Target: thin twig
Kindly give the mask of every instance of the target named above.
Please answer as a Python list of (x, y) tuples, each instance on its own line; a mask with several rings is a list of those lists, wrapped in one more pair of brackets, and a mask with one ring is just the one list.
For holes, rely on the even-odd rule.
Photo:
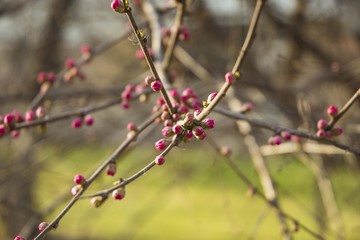
[[(62, 78), (64, 74), (67, 70), (63, 69), (57, 73), (55, 83), (53, 84), (44, 91), (39, 91), (37, 95), (35, 96), (31, 102), (28, 107), (29, 110), (33, 110), (40, 105), (51, 90), (53, 88), (59, 86), (62, 82)], [(129, 34), (130, 30), (126, 30), (128, 31), (123, 32), (123, 34), (108, 41), (104, 42), (101, 43), (92, 49), (91, 55), (91, 59), (99, 55), (107, 50), (112, 47), (120, 41), (124, 39)], [(80, 67), (89, 62), (88, 61), (81, 57), (77, 59), (76, 64), (77, 67)], [(138, 25), (143, 26), (144, 24), (143, 22)]]
[(326, 129), (330, 129), (335, 125), (337, 121), (341, 119), (341, 118), (350, 108), (359, 98), (360, 100), (360, 87), (356, 92), (342, 108), (339, 112), (339, 113), (332, 117)]
[(112, 154), (112, 155), (107, 158), (95, 171), (86, 181), (82, 186), (82, 187), (79, 191), (70, 201), (52, 222), (50, 222), (48, 226), (33, 239), (35, 240), (41, 239), (49, 231), (53, 228), (57, 228), (60, 221), (65, 215), (80, 198), (87, 189), (92, 183), (107, 166), (110, 163), (116, 160), (125, 150), (137, 136), (151, 124), (155, 121), (154, 120), (161, 114), (157, 114), (152, 116), (142, 124), (142, 125), (138, 127), (138, 131), (133, 135), (125, 140)]
[(339, 143), (332, 140), (320, 138), (316, 136), (316, 134), (311, 133), (304, 131), (288, 128), (269, 123), (259, 119), (255, 119), (247, 116), (244, 114), (240, 113), (236, 113), (226, 109), (217, 107), (214, 111), (234, 119), (239, 120), (244, 120), (251, 124), (253, 126), (270, 130), (274, 132), (279, 133), (283, 131), (289, 131), (292, 135), (296, 135), (300, 137), (309, 139), (317, 141), (323, 143), (332, 145), (338, 148), (352, 153), (356, 155), (360, 155), (360, 149), (355, 147)]
[[(147, 47), (143, 40), (143, 38), (140, 34), (140, 31), (136, 22), (132, 14), (131, 10), (130, 10), (126, 12), (126, 14), (129, 20), (131, 26), (139, 44), (144, 54), (147, 63), (154, 79), (158, 80), (163, 84), (157, 71), (154, 64)], [(160, 92), (165, 102), (168, 107), (171, 114), (173, 114), (174, 113), (174, 109), (169, 97), (168, 93), (167, 93), (165, 88), (161, 88)]]
[(174, 25), (173, 23), (171, 34), (168, 42), (167, 43), (167, 47), (164, 56), (162, 64), (162, 68), (167, 69), (168, 68), (172, 58), (174, 54), (174, 50), (179, 37), (180, 32), (180, 28), (182, 24), (185, 13), (186, 7), (186, 1), (184, 0), (181, 0), (177, 1), (177, 10)]
[(321, 235), (315, 232), (307, 227), (297, 219), (286, 213), (281, 209), (280, 209), (278, 205), (275, 205), (273, 201), (269, 200), (251, 181), (241, 170), (237, 165), (231, 158), (232, 157), (225, 156), (220, 153), (220, 148), (216, 143), (215, 141), (208, 137), (207, 141), (212, 148), (215, 149), (216, 152), (222, 156), (224, 160), (235, 173), (246, 185), (254, 194), (262, 199), (270, 206), (276, 209), (286, 218), (292, 221), (297, 223), (299, 227), (314, 237), (318, 239), (324, 239)]

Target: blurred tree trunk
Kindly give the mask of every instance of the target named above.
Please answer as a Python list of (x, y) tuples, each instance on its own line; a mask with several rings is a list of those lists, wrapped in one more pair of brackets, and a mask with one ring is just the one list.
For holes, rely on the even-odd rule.
[[(4, 154), (12, 161), (1, 161), (1, 169), (5, 169), (2, 180), (0, 216), (3, 220), (6, 239), (10, 239), (19, 234), (29, 239), (38, 234), (37, 226), (42, 218), (38, 209), (34, 208), (34, 194), (36, 186), (34, 181), (41, 167), (37, 159), (35, 150), (32, 146), (42, 137), (37, 135), (33, 135), (27, 139), (21, 139), (21, 150), (26, 148), (25, 152), (19, 154), (20, 151), (13, 147), (13, 151), (9, 150), (9, 154)], [(24, 79), (31, 80), (31, 89), (35, 94), (38, 90), (38, 85), (35, 80), (36, 73), (42, 70), (57, 70), (61, 65), (58, 56), (62, 41), (62, 37), (67, 13), (73, 4), (75, 0), (54, 0), (49, 6), (49, 13), (42, 31), (40, 31), (41, 36), (41, 40), (34, 51), (30, 50), (34, 55), (30, 56), (31, 66)], [(12, 141), (5, 144), (14, 145)], [(31, 223), (24, 228), (23, 228), (27, 223)], [(8, 149), (11, 149), (9, 145)]]

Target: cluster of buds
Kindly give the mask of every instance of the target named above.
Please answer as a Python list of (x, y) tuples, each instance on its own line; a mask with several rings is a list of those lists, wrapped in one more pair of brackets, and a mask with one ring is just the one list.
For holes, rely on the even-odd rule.
[(72, 82), (73, 79), (78, 78), (81, 80), (85, 80), (86, 79), (86, 75), (80, 70), (79, 66), (77, 66), (76, 62), (73, 58), (69, 58), (65, 61), (65, 65), (66, 71), (63, 76), (63, 79), (65, 83), (69, 83)]
[[(319, 119), (317, 123), (317, 129), (316, 136), (320, 138), (328, 138), (328, 139), (339, 136), (340, 135), (343, 133), (343, 129), (339, 127), (333, 129), (325, 119)], [(331, 119), (332, 119), (338, 114), (338, 110), (336, 106), (332, 105), (330, 105), (327, 110), (327, 113), (330, 118)]]
[(83, 185), (86, 183), (86, 179), (81, 175), (80, 174), (76, 174), (74, 177), (74, 182), (76, 185), (72, 187), (71, 192), (72, 195), (74, 196), (81, 190)]
[[(181, 25), (179, 28), (179, 32), (178, 39), (182, 41), (190, 41), (191, 39), (191, 37), (189, 29), (186, 25)], [(161, 34), (163, 41), (164, 44), (166, 45), (168, 42), (170, 38), (172, 30), (173, 32), (177, 29), (174, 28), (172, 29), (165, 27), (161, 29)]]
[(45, 91), (45, 88), (46, 88), (50, 85), (51, 85), (55, 82), (56, 78), (56, 74), (53, 72), (39, 72), (37, 76), (37, 80), (40, 85), (45, 86), (43, 87), (42, 87), (41, 91)]
[(10, 132), (12, 137), (16, 138), (20, 135), (20, 131), (19, 130), (15, 130), (13, 129), (15, 125), (15, 124), (20, 123), (24, 121), (24, 116), (16, 111), (12, 111), (11, 113), (8, 113), (4, 115), (5, 116), (0, 115), (0, 137), (5, 135), (6, 133)]
[(20, 130), (15, 130), (14, 128), (16, 124), (24, 122), (28, 123), (34, 120), (39, 119), (43, 119), (46, 115), (46, 110), (43, 106), (39, 106), (36, 110), (35, 112), (30, 110), (23, 114), (20, 113), (15, 110), (11, 112), (4, 115), (0, 115), (0, 137), (6, 135), (4, 134), (10, 133), (12, 137), (17, 138), (20, 134)]
[[(161, 97), (157, 98), (156, 104), (153, 109), (154, 112), (161, 112), (161, 116), (156, 120), (160, 123), (163, 123), (164, 126), (161, 132), (164, 137), (155, 143), (155, 148), (159, 151), (163, 151), (172, 141), (169, 137), (179, 135), (182, 137), (182, 141), (186, 142), (193, 137), (197, 138), (199, 140), (205, 139), (206, 135), (205, 130), (214, 128), (215, 123), (213, 119), (207, 118), (199, 122), (196, 118), (201, 112), (201, 102), (195, 93), (192, 88), (187, 88), (181, 92), (174, 89), (170, 91), (170, 96), (173, 100), (172, 104), (174, 112), (171, 112), (169, 108), (165, 103), (164, 99)], [(213, 93), (208, 96), (207, 102), (211, 102), (217, 93)], [(164, 163), (157, 158), (155, 162), (160, 165)]]
[(283, 131), (279, 133), (281, 134), (277, 134), (273, 136), (268, 139), (268, 143), (271, 145), (280, 145), (282, 142), (287, 141), (296, 141), (297, 137), (294, 138), (292, 134), (288, 131)]
[(145, 83), (143, 83), (136, 85), (137, 86), (131, 84), (127, 84), (124, 89), (121, 93), (121, 105), (123, 109), (129, 109), (130, 107), (130, 101), (135, 93), (140, 94), (140, 98), (139, 96), (140, 101), (146, 101), (147, 99), (147, 95), (141, 93), (144, 91), (144, 90), (146, 86)]
[(79, 128), (85, 123), (86, 126), (92, 126), (94, 124), (94, 120), (92, 116), (90, 115), (86, 115), (84, 116), (76, 117), (76, 118), (72, 120), (72, 126), (74, 129), (78, 129)]

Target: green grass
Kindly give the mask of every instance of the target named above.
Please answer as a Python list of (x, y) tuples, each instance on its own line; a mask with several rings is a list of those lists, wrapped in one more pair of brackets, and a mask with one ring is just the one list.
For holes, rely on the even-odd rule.
[[(109, 200), (98, 209), (91, 208), (88, 200), (81, 200), (62, 220), (59, 227), (53, 234), (61, 236), (70, 236), (74, 239), (83, 237), (87, 239), (232, 239), (246, 239), (253, 234), (254, 239), (280, 239), (280, 229), (275, 213), (259, 197), (246, 197), (247, 188), (234, 173), (214, 152), (195, 149), (185, 149), (178, 148), (170, 153), (163, 166), (157, 166), (126, 188), (126, 197), (121, 201)], [(93, 148), (79, 148), (75, 151), (65, 152), (60, 156), (52, 150), (48, 150), (49, 159), (45, 164), (45, 170), (39, 176), (36, 196), (39, 207), (45, 206), (60, 192), (69, 192), (74, 174), (82, 173), (87, 177), (112, 151), (108, 149), (95, 147)], [(315, 183), (311, 173), (295, 160), (286, 160), (284, 165), (284, 159), (269, 159), (270, 170), (279, 186), (279, 193), (284, 211), (290, 214), (312, 229), (317, 231), (317, 225), (311, 215), (315, 210), (313, 194), (315, 190)], [(332, 174), (336, 193), (341, 197), (339, 201), (346, 227), (348, 239), (355, 239), (359, 237), (354, 230), (359, 227), (360, 215), (355, 209), (359, 209), (359, 202), (354, 202), (345, 197), (359, 184), (350, 176), (341, 171)], [(119, 163), (117, 177), (128, 177), (143, 166), (155, 156), (157, 152), (147, 149), (128, 153)], [(259, 182), (250, 162), (243, 158), (236, 158), (238, 166), (259, 187)], [(88, 192), (94, 192), (110, 185), (115, 179), (107, 176), (102, 176)], [(314, 239), (301, 229), (294, 237), (298, 239)], [(52, 220), (61, 209), (60, 208), (44, 220)]]

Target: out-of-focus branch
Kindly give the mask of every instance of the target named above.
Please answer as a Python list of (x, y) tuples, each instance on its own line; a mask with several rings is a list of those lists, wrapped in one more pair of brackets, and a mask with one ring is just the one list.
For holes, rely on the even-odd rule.
[(64, 208), (57, 216), (54, 220), (49, 223), (47, 227), (34, 238), (34, 240), (39, 240), (49, 231), (56, 228), (61, 220), (66, 214), (80, 198), (87, 189), (92, 183), (108, 165), (110, 163), (115, 161), (127, 148), (134, 140), (137, 136), (155, 121), (155, 119), (161, 114), (157, 114), (152, 116), (144, 122), (140, 127), (139, 125), (137, 132), (130, 137), (129, 137), (107, 158), (94, 172), (86, 181), (82, 186), (82, 187), (79, 191), (70, 201)]
[(241, 170), (237, 165), (232, 159), (230, 156), (226, 156), (226, 154), (221, 154), (221, 149), (212, 138), (208, 138), (208, 141), (207, 141), (212, 148), (215, 149), (218, 154), (222, 155), (224, 160), (240, 179), (244, 183), (246, 184), (249, 189), (254, 195), (259, 197), (265, 201), (270, 207), (274, 208), (279, 212), (280, 212), (282, 216), (290, 220), (305, 231), (314, 237), (318, 239), (323, 239), (323, 237), (319, 234), (310, 229), (300, 221), (294, 217), (286, 213), (280, 209), (278, 205), (274, 205), (273, 201), (271, 201), (261, 192)]
[(360, 155), (360, 149), (359, 149), (355, 147), (339, 143), (335, 141), (327, 139), (320, 138), (315, 135), (317, 134), (314, 134), (304, 131), (288, 128), (269, 123), (262, 120), (256, 119), (249, 117), (244, 114), (236, 112), (217, 107), (214, 111), (222, 114), (231, 118), (239, 120), (244, 120), (248, 122), (253, 126), (270, 130), (277, 133), (280, 132), (285, 131), (289, 131), (292, 135), (296, 135), (300, 137), (309, 139), (317, 141), (321, 143), (329, 144), (341, 149), (348, 151), (356, 155)]
[[(280, 206), (273, 181), (267, 166), (264, 158), (261, 153), (260, 148), (251, 132), (251, 126), (248, 122), (244, 121), (237, 121), (236, 123), (239, 131), (243, 138), (245, 145), (246, 145), (251, 156), (251, 159), (258, 175), (263, 188), (265, 197), (275, 208), (278, 219), (282, 229), (283, 239), (292, 239), (291, 235)], [(229, 91), (227, 97), (229, 107), (235, 112), (241, 110), (242, 106), (238, 99), (235, 98), (233, 91)]]
[(335, 195), (332, 184), (324, 165), (324, 160), (319, 156), (311, 156), (305, 153), (300, 154), (298, 155), (300, 161), (307, 167), (312, 171), (317, 181), (318, 186), (321, 196), (324, 208), (326, 213), (327, 219), (330, 224), (330, 229), (335, 231), (336, 235), (338, 240), (345, 239), (345, 234), (344, 223), (343, 223), (339, 208), (336, 201)]

